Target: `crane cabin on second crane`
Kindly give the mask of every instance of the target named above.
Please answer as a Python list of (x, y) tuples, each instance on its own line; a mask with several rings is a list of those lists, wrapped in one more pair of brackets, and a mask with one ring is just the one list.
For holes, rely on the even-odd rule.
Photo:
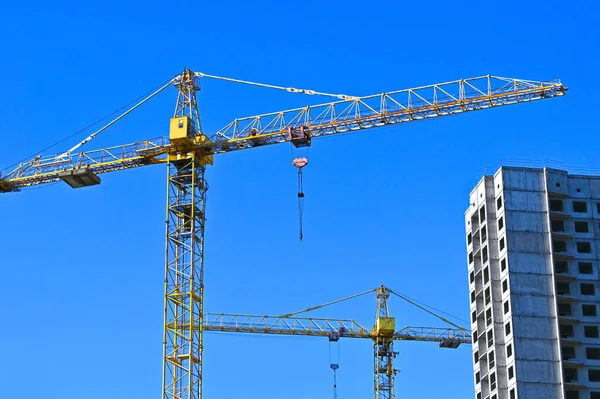
[[(61, 180), (75, 188), (100, 184), (100, 174), (157, 164), (166, 164), (168, 171), (167, 249), (166, 264), (163, 375), (162, 399), (199, 399), (202, 395), (202, 367), (205, 208), (208, 187), (205, 175), (207, 166), (213, 164), (215, 155), (269, 145), (290, 142), (296, 147), (309, 146), (315, 138), (509, 105), (559, 97), (565, 95), (567, 88), (559, 81), (535, 81), (500, 77), (488, 75), (362, 97), (358, 97), (256, 83), (210, 75), (186, 69), (146, 98), (66, 152), (51, 156), (38, 156), (20, 165), (0, 179), (0, 192), (14, 192), (29, 187)], [(201, 78), (218, 79), (311, 95), (327, 95), (338, 99), (334, 102), (237, 119), (215, 132), (202, 132), (196, 98)], [(78, 149), (107, 128), (171, 85), (176, 87), (178, 96), (168, 136), (84, 152)]]

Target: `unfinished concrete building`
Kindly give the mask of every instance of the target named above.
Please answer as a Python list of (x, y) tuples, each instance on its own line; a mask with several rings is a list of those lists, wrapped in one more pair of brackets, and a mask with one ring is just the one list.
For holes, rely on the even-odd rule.
[(502, 167), (492, 176), (484, 176), (471, 193), (465, 219), (472, 330), (475, 393), (476, 399), (558, 398), (573, 399), (600, 399), (600, 353), (598, 301), (598, 254), (600, 250), (600, 176), (569, 175), (567, 171), (545, 168)]

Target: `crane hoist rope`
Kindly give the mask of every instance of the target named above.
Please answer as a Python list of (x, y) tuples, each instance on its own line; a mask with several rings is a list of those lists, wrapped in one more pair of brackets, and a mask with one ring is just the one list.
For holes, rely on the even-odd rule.
[[(304, 157), (295, 157), (294, 152), (294, 146), (295, 145), (291, 144), (292, 150), (292, 156), (294, 157), (292, 161), (292, 165), (298, 169), (297, 175), (298, 185), (298, 190), (297, 194), (298, 200), (299, 231), (299, 240), (302, 241), (303, 239), (303, 224), (304, 202), (304, 198), (305, 196), (303, 188), (303, 168), (308, 165), (308, 154), (310, 142), (306, 148), (306, 152)], [(290, 129), (290, 134), (292, 134), (291, 131)]]
[[(329, 359), (330, 367), (333, 372), (333, 399), (337, 399), (337, 370), (341, 367), (339, 366), (340, 360), (340, 346), (339, 339), (348, 331), (343, 327), (339, 327), (337, 331), (331, 331), (328, 338), (329, 344)], [(336, 351), (335, 356), (332, 356), (332, 345), (335, 345)]]
[(303, 179), (303, 175), (302, 168), (308, 164), (308, 158), (295, 158), (292, 162), (294, 166), (298, 168), (298, 191), (297, 195), (298, 199), (299, 219), (299, 240), (302, 241), (303, 239), (303, 220), (304, 202)]
[[(337, 370), (340, 368), (339, 363), (339, 359), (340, 345), (339, 340), (332, 340), (330, 337), (329, 342), (329, 359), (330, 367), (333, 372), (333, 399), (337, 399)], [(332, 345), (335, 345), (336, 353), (334, 353), (335, 359), (332, 355)]]

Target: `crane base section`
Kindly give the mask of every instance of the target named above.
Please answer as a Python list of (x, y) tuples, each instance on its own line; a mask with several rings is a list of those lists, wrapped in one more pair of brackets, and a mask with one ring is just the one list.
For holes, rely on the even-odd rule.
[(58, 174), (59, 179), (65, 182), (73, 188), (80, 188), (88, 186), (97, 185), (101, 183), (100, 178), (89, 169), (77, 169), (69, 171), (62, 172)]

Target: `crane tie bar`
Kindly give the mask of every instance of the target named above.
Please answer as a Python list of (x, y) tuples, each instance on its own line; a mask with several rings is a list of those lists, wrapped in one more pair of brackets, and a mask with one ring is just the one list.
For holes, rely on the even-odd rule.
[(229, 78), (206, 74), (201, 72), (195, 72), (194, 75), (198, 77), (203, 77), (232, 82), (246, 84), (256, 86), (282, 90), (289, 92), (296, 93), (300, 93), (310, 95), (319, 95), (328, 96), (344, 100), (358, 100), (358, 97), (341, 94), (333, 94), (321, 92), (316, 91), (307, 89), (301, 89), (290, 87), (285, 87), (254, 82), (241, 80), (237, 79)]

